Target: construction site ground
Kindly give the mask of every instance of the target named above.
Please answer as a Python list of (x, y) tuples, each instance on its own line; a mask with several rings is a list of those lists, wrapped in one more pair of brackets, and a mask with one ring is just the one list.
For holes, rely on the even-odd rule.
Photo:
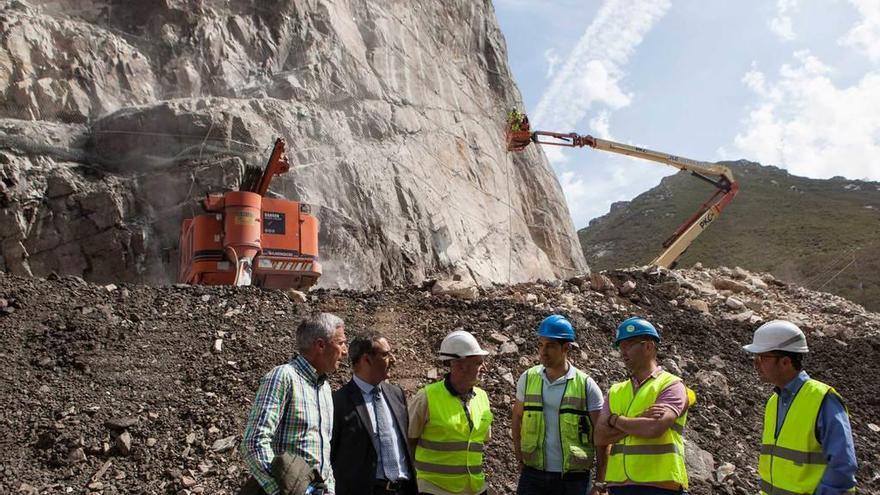
[[(659, 325), (663, 336), (661, 361), (694, 388), (699, 400), (690, 413), (686, 435), (692, 463), (692, 493), (756, 493), (756, 470), (763, 406), (771, 388), (758, 380), (748, 356), (740, 349), (760, 321), (788, 315), (807, 329), (811, 353), (805, 365), (812, 376), (834, 385), (844, 398), (850, 412), (860, 465), (858, 479), (861, 493), (879, 493), (880, 400), (873, 378), (880, 373), (880, 317), (842, 299), (785, 285), (753, 273), (698, 270), (670, 272), (621, 271), (569, 281), (448, 292), (424, 287), (368, 292), (325, 290), (308, 293), (306, 302), (293, 303), (284, 291), (223, 287), (94, 286), (74, 277), (32, 279), (0, 274), (0, 421), (0, 493), (235, 493), (248, 475), (237, 452), (244, 422), (260, 376), (291, 357), (294, 347), (293, 331), (300, 317), (314, 310), (334, 312), (346, 320), (348, 336), (370, 328), (386, 333), (398, 357), (393, 379), (410, 394), (444, 372), (434, 355), (444, 334), (459, 327), (469, 330), (492, 351), (483, 380), (495, 414), (492, 439), (485, 454), (491, 493), (513, 493), (518, 479), (508, 433), (515, 378), (535, 362), (536, 325), (554, 311), (569, 315), (577, 328), (581, 348), (572, 361), (595, 378), (603, 390), (626, 376), (609, 341), (618, 321), (639, 313)], [(335, 389), (351, 377), (348, 363), (332, 379)]]

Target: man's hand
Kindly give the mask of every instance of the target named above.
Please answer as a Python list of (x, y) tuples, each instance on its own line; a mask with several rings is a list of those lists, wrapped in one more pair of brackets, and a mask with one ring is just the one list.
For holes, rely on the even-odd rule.
[(651, 418), (656, 420), (662, 417), (666, 411), (671, 410), (667, 406), (654, 404), (641, 414), (641, 417)]
[(606, 484), (603, 482), (594, 482), (590, 491), (590, 495), (607, 495), (608, 492)]
[(518, 400), (515, 400), (512, 410), (511, 427), (511, 433), (513, 452), (517, 462), (520, 472), (521, 472), (524, 464), (522, 459), (521, 442), (521, 428), (524, 411), (524, 403)]

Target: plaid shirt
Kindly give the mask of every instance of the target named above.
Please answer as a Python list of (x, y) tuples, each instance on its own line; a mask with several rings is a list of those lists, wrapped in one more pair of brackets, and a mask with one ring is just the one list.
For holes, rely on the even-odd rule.
[(297, 355), (290, 362), (276, 367), (262, 378), (246, 424), (240, 450), (246, 464), (268, 495), (274, 495), (279, 492), (278, 487), (271, 475), (271, 464), (276, 454), (287, 452), (300, 456), (310, 465), (318, 468), (331, 493), (336, 492), (330, 459), (330, 443), (333, 419), (333, 406), (330, 386), (323, 375), (319, 376), (314, 368), (304, 357)]

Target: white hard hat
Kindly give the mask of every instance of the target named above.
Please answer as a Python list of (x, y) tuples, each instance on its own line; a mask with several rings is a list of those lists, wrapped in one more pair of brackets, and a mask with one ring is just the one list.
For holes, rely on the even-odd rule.
[(447, 335), (442, 342), (440, 348), (440, 359), (444, 361), (479, 355), (480, 357), (490, 354), (481, 348), (474, 336), (468, 332), (463, 330), (456, 330)]
[(762, 353), (772, 351), (783, 351), (797, 353), (808, 353), (808, 348), (805, 336), (799, 327), (791, 322), (784, 320), (773, 320), (762, 325), (754, 332), (753, 343), (742, 347), (745, 351), (752, 353)]

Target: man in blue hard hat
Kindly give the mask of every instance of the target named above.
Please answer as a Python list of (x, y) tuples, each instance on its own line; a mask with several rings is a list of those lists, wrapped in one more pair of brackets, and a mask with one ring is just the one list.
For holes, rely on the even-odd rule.
[(618, 327), (614, 344), (619, 348), (621, 358), (630, 375), (630, 379), (612, 385), (596, 427), (595, 440), (597, 445), (611, 445), (605, 477), (610, 495), (666, 495), (686, 493), (688, 488), (683, 437), (688, 408), (697, 400), (692, 391), (684, 385), (680, 378), (657, 366), (657, 348), (661, 338), (654, 325), (641, 317), (633, 317), (622, 322)]
[(512, 435), (515, 456), (520, 463), (521, 472), (517, 490), (517, 495), (585, 495), (591, 491), (591, 469), (596, 466), (598, 482), (603, 479), (608, 447), (596, 448), (593, 443), (593, 431), (603, 404), (602, 394), (594, 380), (571, 364), (568, 358), (569, 351), (577, 347), (574, 328), (566, 318), (560, 315), (551, 315), (543, 320), (538, 329), (538, 353), (541, 364), (525, 371), (518, 380), (512, 420)]

